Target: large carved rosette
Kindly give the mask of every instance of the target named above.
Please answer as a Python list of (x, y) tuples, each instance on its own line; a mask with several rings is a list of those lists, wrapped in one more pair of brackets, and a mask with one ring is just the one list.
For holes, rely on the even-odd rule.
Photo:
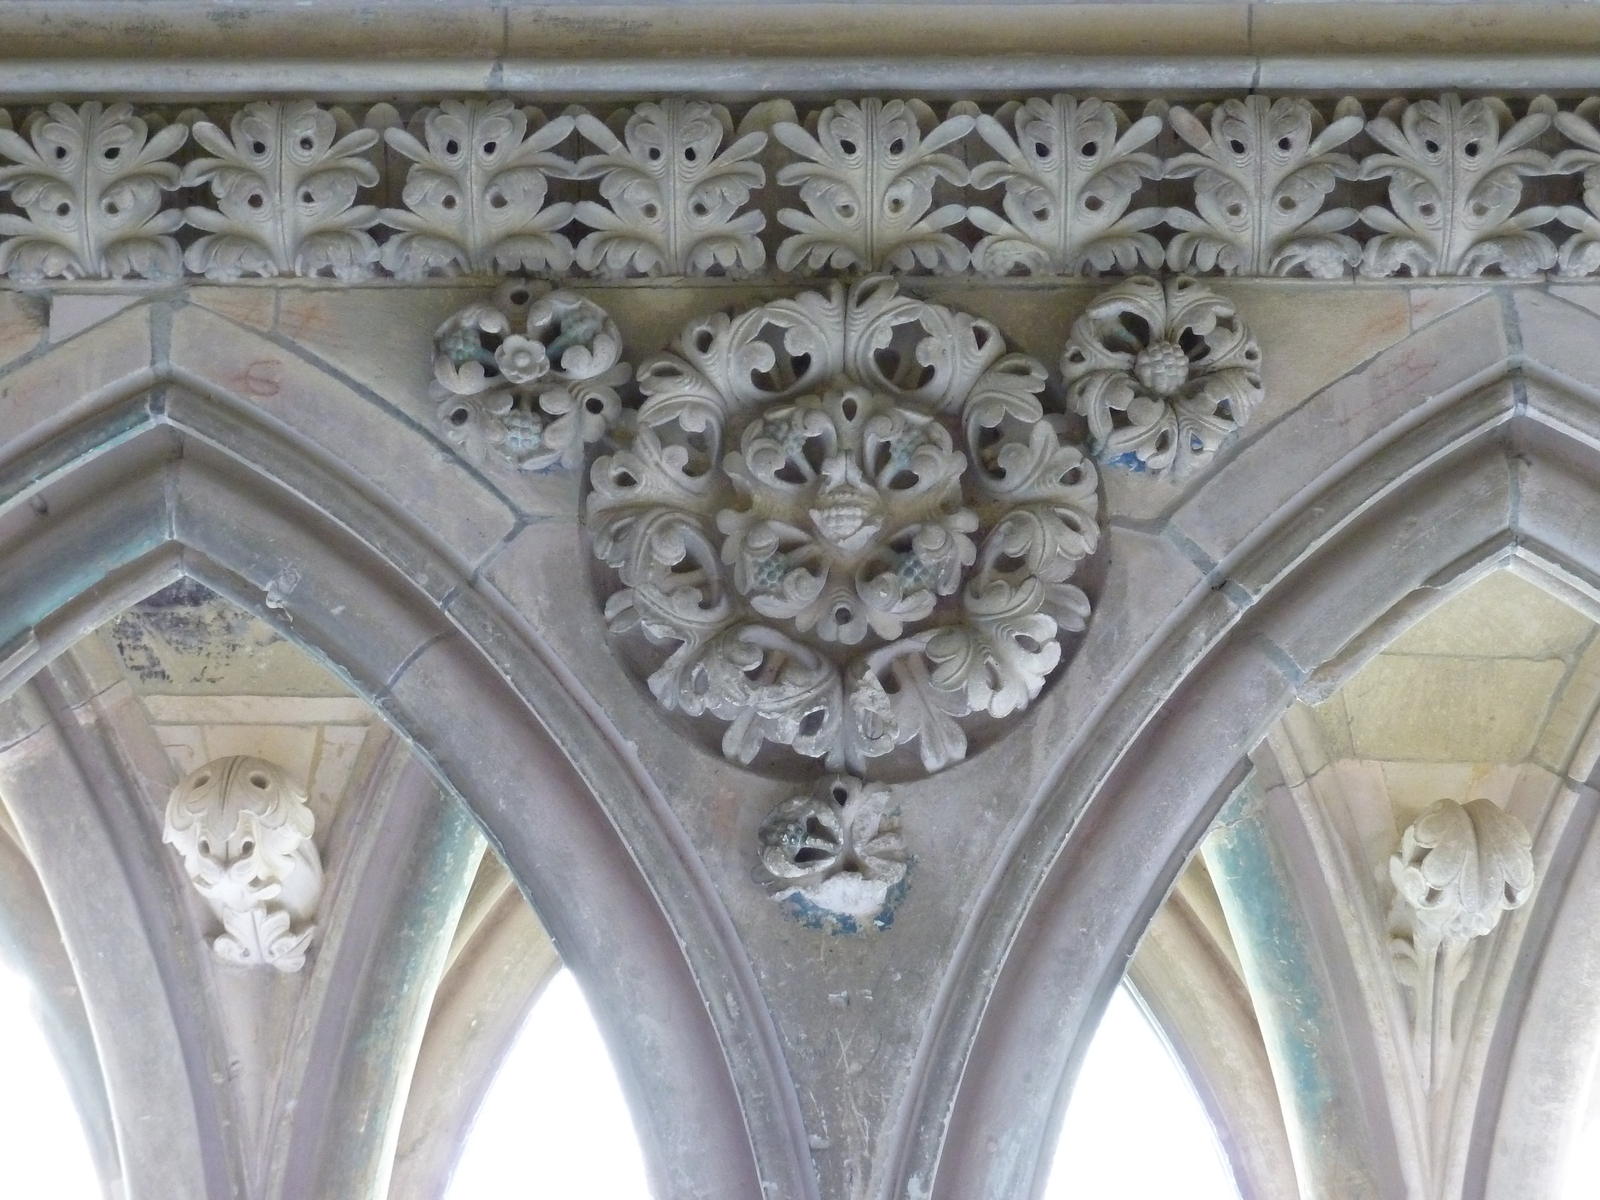
[(647, 681), (664, 707), (727, 721), (722, 750), (732, 760), (749, 764), (768, 741), (852, 771), (913, 741), (928, 772), (965, 757), (965, 717), (1004, 718), (1027, 707), (1062, 660), (1061, 632), (1083, 630), (1090, 604), (1070, 579), (1098, 542), (1096, 472), (1040, 402), (1046, 371), (1034, 358), (1009, 353), (993, 324), (900, 294), (888, 279), (873, 278), (690, 323), (667, 353), (638, 369), (644, 396), (630, 443), (593, 464), (587, 510), (596, 553), (621, 579), (605, 613), (617, 633), (636, 628), (673, 651)]

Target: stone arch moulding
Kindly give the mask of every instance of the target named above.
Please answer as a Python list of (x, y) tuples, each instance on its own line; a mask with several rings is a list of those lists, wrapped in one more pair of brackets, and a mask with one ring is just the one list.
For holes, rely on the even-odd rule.
[[(763, 1179), (787, 1196), (816, 1196), (793, 1087), (755, 982), (682, 834), (661, 811), (645, 782), (511, 620), (470, 587), (465, 570), (414, 517), (385, 502), (370, 482), (341, 473), (334, 454), (234, 399), (190, 370), (147, 358), (122, 365), (122, 377), (89, 385), (72, 375), (7, 421), (7, 440), (20, 451), (0, 466), (0, 503), (12, 509), (47, 487), (65, 499), (47, 528), (12, 543), (0, 564), (0, 693), (9, 694), (81, 634), (180, 575), (191, 575), (326, 659), (413, 744), (448, 788), (465, 799), (528, 895), (588, 993), (617, 1056), (655, 1186), (661, 1195), (742, 1198), (760, 1194)], [(233, 327), (220, 359), (250, 362), (272, 347)], [(513, 810), (535, 779), (542, 808), (537, 837)]]
[[(1038, 1196), (1046, 1183), (1055, 1130), (1095, 1025), (1143, 930), (1214, 815), (1250, 768), (1244, 756), (1294, 698), (1323, 699), (1409, 625), (1489, 570), (1508, 566), (1589, 614), (1600, 613), (1600, 451), (1600, 378), (1581, 347), (1595, 318), (1544, 296), (1484, 299), (1456, 316), (1455, 337), (1480, 320), (1480, 353), (1469, 361), (1437, 353), (1449, 337), (1435, 327), (1402, 340), (1367, 365), (1359, 394), (1345, 383), (1328, 387), (1221, 466), (1173, 515), (1173, 524), (1196, 563), (1195, 579), (1055, 761), (1001, 854), (940, 995), (899, 1120), (898, 1193), (944, 1200)], [(1561, 1013), (1570, 1028), (1600, 1025), (1600, 1014), (1557, 996), (1563, 975), (1543, 940), (1563, 888), (1540, 895), (1522, 985), (1508, 996), (1498, 1038), (1515, 1038), (1515, 1013), (1526, 1004)], [(1531, 1103), (1538, 1049), (1502, 1044), (1477, 1117), (1492, 1133), (1504, 1103)], [(1385, 1127), (1362, 1150), (1385, 1186), (1396, 1152)], [(1497, 1148), (1474, 1174), (1505, 1185)], [(1573, 930), (1558, 920), (1550, 945), (1573, 944)], [(1554, 1144), (1520, 1149), (1522, 1163), (1552, 1153)], [(1593, 948), (1565, 974), (1592, 972)], [(1586, 823), (1574, 821), (1566, 836), (1582, 841)], [(1287, 457), (1303, 470), (1270, 471)]]

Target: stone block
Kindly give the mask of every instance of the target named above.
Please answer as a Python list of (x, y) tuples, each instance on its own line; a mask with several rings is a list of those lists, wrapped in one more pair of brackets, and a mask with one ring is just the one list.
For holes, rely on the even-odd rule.
[(1447, 397), (1478, 382), (1487, 382), (1508, 352), (1498, 305), (1486, 297), (1408, 337), (1302, 405), (1218, 471), (1174, 516), (1174, 525), (1214, 560), (1221, 560), (1256, 529), (1294, 506), (1295, 499), (1328, 475), (1362, 445), (1391, 431), (1395, 424), (1442, 396)]
[(1513, 292), (1513, 306), (1525, 357), (1528, 361), (1592, 389), (1600, 389), (1600, 319), (1584, 310), (1532, 289), (1520, 288)]
[(361, 481), (363, 490), (376, 490), (391, 513), (401, 514), (429, 529), (438, 550), (468, 570), (480, 563), (516, 525), (511, 509), (465, 469), (451, 449), (417, 431), (413, 424), (375, 400), (357, 394), (341, 381), (282, 347), (252, 335), (192, 305), (178, 311), (173, 317), (170, 355), (174, 370), (215, 386), (289, 427)]
[(125, 294), (101, 292), (89, 293), (69, 293), (55, 295), (50, 303), (49, 340), (52, 344), (62, 342), (114, 316), (143, 299), (139, 293)]

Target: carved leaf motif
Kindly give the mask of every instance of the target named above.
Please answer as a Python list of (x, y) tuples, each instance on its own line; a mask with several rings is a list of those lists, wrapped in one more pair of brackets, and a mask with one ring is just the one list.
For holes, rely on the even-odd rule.
[(1341, 103), (1335, 122), (1323, 129), (1322, 117), (1308, 100), (1252, 96), (1198, 109), (1196, 113), (1174, 106), (1168, 116), (1174, 130), (1194, 149), (1166, 162), (1166, 176), (1195, 179), (1194, 211), (1179, 206), (1167, 210), (1166, 221), (1181, 231), (1169, 243), (1166, 262), (1174, 270), (1217, 268), (1227, 274), (1286, 275), (1300, 269), (1319, 279), (1343, 276), (1360, 260), (1360, 247), (1353, 237), (1340, 232), (1357, 221), (1358, 213), (1349, 208), (1320, 210), (1338, 180), (1356, 176), (1356, 160), (1333, 151), (1361, 131), (1364, 116), (1353, 99)]
[(382, 246), (381, 264), (399, 278), (414, 279), (433, 274), (475, 274), (565, 270), (572, 262), (572, 243), (557, 231), (571, 220), (573, 208), (568, 202), (546, 204), (550, 178), (569, 176), (573, 165), (552, 151), (575, 128), (572, 116), (559, 116), (546, 122), (538, 109), (518, 109), (509, 101), (445, 101), (421, 116), (425, 143), (403, 129), (391, 128), (384, 133), (388, 144), (413, 162), (402, 194), (406, 209), (384, 209), (380, 220), (401, 232)]
[(758, 832), (760, 870), (773, 897), (782, 901), (797, 894), (830, 915), (854, 920), (871, 920), (881, 915), (891, 889), (905, 879), (908, 867), (896, 809), (892, 809), (890, 789), (880, 784), (867, 784), (848, 775), (823, 778), (811, 795), (798, 795), (779, 804), (768, 815)]
[(1572, 112), (1558, 112), (1554, 118), (1555, 126), (1568, 140), (1578, 144), (1560, 152), (1554, 161), (1553, 174), (1566, 174), (1583, 171), (1584, 206), (1564, 205), (1559, 208), (1556, 218), (1578, 232), (1561, 245), (1558, 261), (1560, 273), (1565, 276), (1589, 275), (1600, 269), (1600, 131), (1595, 122), (1600, 113), (1600, 97), (1588, 97)]
[(1163, 283), (1150, 277), (1135, 277), (1106, 290), (1075, 323), (1061, 359), (1072, 408), (1089, 419), (1091, 447), (1100, 460), (1179, 479), (1207, 464), (1225, 438), (1246, 423), (1263, 395), (1260, 348), (1229, 302), (1190, 277), (1181, 276)]
[(784, 208), (778, 215), (779, 222), (796, 232), (781, 243), (776, 257), (780, 270), (836, 268), (866, 270), (932, 268), (965, 269), (970, 252), (946, 229), (964, 219), (966, 207), (951, 203), (930, 212), (938, 179), (960, 187), (968, 181), (967, 167), (942, 149), (971, 132), (975, 118), (961, 113), (937, 124), (931, 108), (919, 101), (865, 99), (859, 104), (843, 99), (810, 116), (805, 127), (788, 120), (775, 123), (772, 136), (807, 162), (786, 164), (777, 174), (780, 185), (798, 187), (807, 212)]
[(1364, 249), (1361, 271), (1368, 275), (1391, 275), (1405, 269), (1413, 275), (1480, 275), (1493, 267), (1512, 277), (1532, 275), (1555, 264), (1557, 251), (1550, 237), (1536, 229), (1558, 216), (1555, 207), (1539, 206), (1516, 212), (1522, 196), (1522, 177), (1550, 174), (1552, 160), (1528, 145), (1550, 126), (1555, 105), (1546, 96), (1534, 99), (1526, 116), (1515, 122), (1503, 101), (1485, 97), (1464, 102), (1453, 93), (1436, 100), (1423, 100), (1407, 105), (1390, 103), (1366, 130), (1387, 152), (1370, 155), (1361, 163), (1361, 179), (1388, 178), (1389, 208), (1367, 207), (1361, 219), (1380, 233)]
[(231, 280), (243, 276), (316, 275), (325, 271), (344, 281), (369, 276), (378, 257), (378, 245), (365, 230), (378, 221), (375, 207), (354, 204), (359, 188), (376, 186), (379, 172), (364, 154), (379, 140), (376, 130), (355, 129), (343, 110), (327, 111), (308, 101), (289, 103), (273, 101), (248, 104), (233, 117), (228, 135), (207, 120), (195, 123), (193, 137), (215, 156), (191, 161), (182, 173), (183, 186), (210, 185), (218, 210), (191, 206), (184, 215), (190, 225), (208, 231), (185, 252), (186, 267), (214, 279)]
[[(1161, 177), (1161, 164), (1155, 155), (1138, 150), (1161, 132), (1161, 117), (1150, 112), (1131, 125), (1120, 107), (1098, 100), (1059, 95), (1006, 104), (993, 116), (979, 115), (976, 130), (1004, 161), (983, 163), (972, 170), (971, 186), (980, 191), (1004, 183), (1003, 218), (983, 205), (968, 208), (967, 219), (987, 234), (973, 251), (973, 265), (984, 274), (1005, 275), (1017, 269), (1030, 274), (1082, 274), (1160, 265), (1162, 246), (1146, 230), (1166, 219), (1164, 208), (1127, 209), (1142, 180)], [(1013, 120), (1015, 136), (1004, 128), (1006, 120)]]
[(53, 278), (170, 278), (182, 272), (181, 254), (172, 233), (184, 223), (181, 211), (161, 209), (163, 193), (178, 187), (180, 172), (168, 159), (187, 139), (187, 126), (175, 123), (153, 133), (125, 102), (105, 107), (91, 100), (75, 109), (58, 102), (29, 119), (23, 135), (0, 127), (0, 152), (17, 165), (0, 168), (0, 190), (9, 190), (26, 217), (0, 213), (0, 270), (20, 281)]
[[(444, 436), (474, 463), (494, 458), (520, 471), (538, 471), (558, 464), (570, 470), (580, 465), (587, 446), (602, 438), (622, 417), (619, 389), (630, 372), (620, 360), (622, 337), (606, 311), (571, 292), (558, 291), (534, 300), (526, 284), (511, 280), (498, 291), (495, 304), (475, 304), (458, 311), (436, 331), (434, 349), (435, 399)], [(519, 316), (524, 332), (513, 332)]]
[(580, 242), (575, 256), (581, 268), (613, 276), (629, 273), (681, 275), (705, 274), (718, 267), (728, 274), (747, 274), (765, 263), (765, 250), (757, 235), (766, 223), (761, 212), (742, 212), (753, 190), (765, 184), (764, 168), (752, 160), (764, 150), (769, 136), (761, 130), (746, 132), (718, 154), (722, 141), (734, 134), (727, 108), (696, 100), (672, 99), (640, 105), (627, 116), (622, 138), (588, 112), (577, 115), (577, 130), (602, 152), (579, 160), (573, 174), (578, 179), (598, 178), (607, 206), (584, 200), (576, 206), (575, 218), (594, 229)]

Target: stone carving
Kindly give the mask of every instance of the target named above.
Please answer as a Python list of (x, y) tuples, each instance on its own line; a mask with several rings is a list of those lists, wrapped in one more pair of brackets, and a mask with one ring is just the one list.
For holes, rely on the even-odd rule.
[(1004, 718), (1027, 707), (1062, 658), (1059, 632), (1083, 629), (1089, 601), (1068, 579), (1098, 542), (1096, 472), (1039, 403), (1047, 373), (1037, 361), (1012, 353), (989, 322), (898, 294), (891, 280), (873, 278), (690, 323), (676, 339), (675, 350), (641, 365), (638, 380), (646, 396), (629, 444), (592, 467), (588, 514), (596, 554), (619, 573), (623, 587), (605, 606), (613, 631), (641, 628), (653, 642), (677, 646), (648, 682), (663, 706), (729, 722), (722, 744), (726, 757), (749, 764), (767, 741), (851, 770), (916, 739), (926, 771), (964, 758), (968, 741), (959, 717)]
[(167, 159), (187, 140), (188, 126), (173, 123), (155, 131), (124, 102), (106, 106), (92, 101), (75, 108), (58, 102), (28, 119), (23, 136), (11, 130), (8, 119), (0, 123), (0, 153), (18, 165), (0, 168), (0, 191), (7, 191), (25, 215), (0, 214), (0, 271), (23, 282), (52, 278), (169, 278), (182, 273), (182, 258), (173, 234), (184, 222), (182, 211), (162, 208), (163, 194), (179, 186), (180, 169)]
[(1479, 275), (1494, 267), (1507, 276), (1528, 276), (1553, 266), (1558, 255), (1552, 239), (1535, 227), (1552, 222), (1558, 211), (1546, 205), (1515, 212), (1522, 196), (1521, 177), (1548, 174), (1554, 167), (1548, 156), (1528, 145), (1549, 127), (1556, 107), (1546, 96), (1534, 99), (1526, 116), (1515, 122), (1503, 101), (1488, 97), (1465, 101), (1448, 93), (1437, 100), (1391, 101), (1367, 127), (1368, 134), (1388, 152), (1369, 155), (1361, 164), (1361, 179), (1389, 178), (1389, 208), (1372, 206), (1362, 210), (1362, 221), (1380, 233), (1364, 247), (1361, 270), (1367, 275), (1391, 275), (1405, 268), (1413, 275)]
[(630, 371), (620, 360), (623, 340), (605, 309), (568, 291), (559, 291), (536, 297), (527, 284), (514, 281), (500, 287), (493, 303), (469, 305), (449, 318), (435, 334), (433, 361), (438, 414), (445, 437), (474, 463), (492, 459), (519, 471), (541, 470), (558, 464), (570, 469), (581, 465), (586, 446), (601, 438), (622, 413), (618, 387), (627, 381)]
[(1529, 834), (1520, 822), (1485, 798), (1463, 805), (1446, 798), (1435, 803), (1406, 829), (1399, 849), (1390, 861), (1390, 876), (1397, 892), (1391, 917), (1391, 949), (1398, 978), (1413, 998), (1413, 1039), (1418, 1069), (1426, 1091), (1437, 1089), (1450, 1055), (1454, 995), (1470, 964), (1467, 954), (1472, 942), (1492, 932), (1504, 912), (1521, 906), (1530, 896), (1536, 877)]
[(765, 170), (752, 160), (764, 150), (769, 136), (762, 130), (746, 130), (719, 154), (718, 147), (735, 132), (727, 108), (697, 100), (672, 99), (642, 105), (613, 119), (622, 126), (622, 138), (588, 112), (577, 116), (577, 130), (602, 152), (579, 160), (572, 175), (579, 179), (599, 178), (604, 205), (585, 200), (576, 206), (575, 218), (593, 229), (579, 244), (575, 258), (582, 269), (614, 277), (629, 273), (681, 275), (706, 274), (716, 267), (728, 274), (747, 274), (765, 263), (765, 250), (758, 236), (767, 221), (761, 212), (741, 211), (753, 191), (765, 184)]
[(1166, 222), (1181, 231), (1167, 245), (1167, 264), (1175, 270), (1218, 268), (1227, 274), (1286, 275), (1298, 269), (1320, 279), (1344, 276), (1361, 260), (1360, 244), (1342, 231), (1355, 223), (1360, 215), (1350, 207), (1321, 211), (1323, 202), (1338, 180), (1353, 178), (1359, 170), (1353, 157), (1333, 151), (1360, 132), (1365, 122), (1359, 104), (1349, 98), (1339, 104), (1334, 121), (1325, 127), (1321, 116), (1308, 100), (1254, 96), (1200, 107), (1193, 113), (1175, 105), (1168, 115), (1174, 131), (1194, 149), (1166, 162), (1166, 177), (1194, 178), (1194, 211), (1178, 206), (1166, 211)]
[[(1600, 270), (1596, 98), (1561, 112), (1549, 97), (1532, 98), (1519, 120), (1502, 98), (1392, 100), (1366, 125), (1357, 102), (1247, 96), (1187, 108), (1151, 98), (1136, 121), (1114, 103), (1068, 96), (952, 106), (942, 121), (919, 99), (835, 101), (798, 120), (789, 100), (765, 99), (736, 118), (724, 106), (692, 98), (640, 103), (605, 121), (575, 105), (554, 118), (506, 99), (439, 99), (403, 127), (387, 102), (355, 115), (308, 101), (247, 102), (224, 130), (197, 115), (194, 132), (206, 153), (181, 172), (173, 161), (189, 130), (121, 103), (51, 104), (16, 134), (0, 109), (0, 184), (22, 212), (0, 213), (0, 271), (18, 279), (174, 276), (186, 269), (217, 279), (276, 274), (429, 276), (583, 272), (599, 276), (843, 272), (1085, 274), (1156, 269), (1241, 275), (1484, 275), (1585, 274)], [(355, 203), (386, 167), (369, 159), (378, 131), (407, 168), (400, 209)], [(1523, 206), (1526, 177), (1584, 175), (1586, 203)], [(1192, 177), (1193, 195), (1165, 207), (1139, 201), (1147, 183)], [(1347, 185), (1386, 180), (1386, 201), (1359, 210), (1337, 201)], [(802, 208), (780, 208), (766, 159), (777, 159), (776, 186), (797, 189)], [(1347, 150), (1362, 129), (1378, 148), (1358, 162)], [(768, 262), (767, 213), (787, 230)], [(1167, 126), (1179, 151), (1164, 160), (1151, 150)], [(186, 222), (201, 232), (184, 255), (174, 235)], [(587, 227), (575, 248), (565, 229), (575, 220)], [(181, 183), (210, 195), (174, 195)], [(1555, 225), (1575, 230), (1558, 247)], [(580, 138), (594, 150), (574, 163)]]
[(1225, 438), (1245, 424), (1263, 395), (1260, 348), (1230, 303), (1191, 277), (1181, 276), (1165, 282), (1138, 276), (1106, 289), (1075, 323), (1060, 362), (1073, 409), (1088, 419), (1092, 448), (1099, 460), (1180, 480), (1205, 465)]
[(379, 254), (377, 243), (365, 230), (377, 222), (376, 207), (354, 204), (359, 188), (376, 186), (380, 175), (366, 154), (379, 140), (376, 130), (356, 128), (343, 109), (325, 110), (309, 102), (274, 102), (249, 103), (232, 118), (229, 135), (207, 120), (194, 123), (193, 138), (216, 157), (194, 159), (183, 170), (182, 184), (187, 187), (209, 184), (220, 211), (193, 206), (184, 211), (187, 224), (208, 231), (184, 252), (187, 269), (221, 280), (257, 276), (329, 274), (344, 281), (370, 276)]
[(574, 130), (574, 117), (565, 115), (546, 121), (538, 109), (519, 109), (505, 100), (445, 101), (421, 115), (422, 142), (404, 129), (388, 128), (383, 135), (390, 146), (412, 161), (402, 195), (406, 209), (383, 209), (381, 220), (400, 232), (382, 246), (382, 265), (399, 278), (417, 279), (432, 274), (508, 273), (519, 270), (564, 272), (572, 262), (572, 243), (557, 231), (571, 220), (574, 207), (568, 202), (547, 203), (549, 179), (569, 176), (572, 164), (551, 151)]
[(313, 839), (314, 817), (303, 796), (280, 767), (257, 757), (237, 756), (213, 760), (190, 774), (173, 790), (166, 809), (163, 839), (182, 855), (186, 872), (224, 928), (211, 944), (220, 959), (236, 966), (269, 965), (286, 974), (302, 969), (315, 929), (314, 920), (322, 889), (322, 865)]
[[(1158, 206), (1126, 211), (1143, 180), (1160, 178), (1163, 167), (1155, 155), (1139, 150), (1158, 135), (1163, 125), (1157, 105), (1132, 125), (1117, 105), (1062, 95), (1003, 105), (994, 116), (979, 115), (976, 130), (1004, 161), (983, 163), (972, 169), (971, 186), (980, 191), (1004, 183), (1003, 217), (984, 207), (969, 207), (967, 220), (987, 234), (973, 250), (973, 266), (982, 273), (1077, 274), (1160, 266), (1163, 252), (1158, 240), (1146, 231), (1166, 219), (1166, 211)], [(1004, 126), (1008, 119), (1014, 123), (1015, 137)]]
[(889, 788), (844, 775), (822, 779), (812, 793), (794, 796), (775, 807), (758, 830), (760, 875), (774, 898), (788, 903), (795, 915), (811, 924), (826, 925), (840, 932), (858, 932), (861, 923), (870, 922), (884, 929), (892, 918), (893, 892), (902, 885), (908, 871), (905, 850)]
[(807, 162), (784, 165), (776, 176), (781, 185), (798, 187), (808, 213), (786, 208), (777, 214), (780, 223), (796, 232), (781, 243), (776, 258), (781, 270), (833, 268), (863, 270), (941, 268), (959, 272), (968, 265), (969, 251), (948, 229), (966, 216), (966, 206), (952, 202), (930, 212), (938, 179), (958, 187), (967, 183), (968, 169), (957, 157), (941, 151), (973, 130), (975, 116), (959, 113), (938, 124), (930, 107), (919, 101), (864, 99), (860, 104), (843, 99), (813, 114), (804, 127), (792, 121), (778, 121), (772, 136)]
[(1600, 131), (1595, 122), (1600, 113), (1600, 97), (1590, 97), (1579, 104), (1574, 111), (1557, 113), (1554, 118), (1555, 125), (1566, 138), (1577, 145), (1562, 151), (1553, 164), (1554, 173), (1561, 174), (1582, 171), (1584, 206), (1562, 205), (1557, 212), (1557, 219), (1577, 232), (1560, 246), (1558, 258), (1560, 274), (1567, 276), (1589, 275), (1600, 269)]

